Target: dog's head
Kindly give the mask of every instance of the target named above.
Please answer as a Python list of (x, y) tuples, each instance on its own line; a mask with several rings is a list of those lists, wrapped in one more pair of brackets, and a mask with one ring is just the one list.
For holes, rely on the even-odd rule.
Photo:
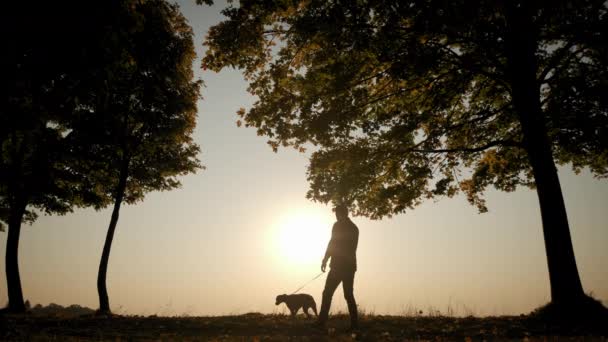
[(287, 296), (286, 294), (281, 294), (283, 295), (278, 295), (276, 298), (275, 306), (276, 305), (278, 305), (285, 301), (285, 300)]

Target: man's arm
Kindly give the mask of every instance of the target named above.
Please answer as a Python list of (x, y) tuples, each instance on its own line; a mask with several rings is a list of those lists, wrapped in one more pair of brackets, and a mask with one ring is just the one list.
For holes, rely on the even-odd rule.
[(359, 231), (358, 226), (357, 228), (355, 224), (355, 242), (354, 247), (355, 251), (357, 250), (359, 238)]
[(334, 224), (332, 228), (332, 234), (329, 242), (323, 259), (322, 262), (321, 268), (322, 272), (325, 272), (327, 262), (329, 258), (333, 255), (335, 236), (336, 224)]

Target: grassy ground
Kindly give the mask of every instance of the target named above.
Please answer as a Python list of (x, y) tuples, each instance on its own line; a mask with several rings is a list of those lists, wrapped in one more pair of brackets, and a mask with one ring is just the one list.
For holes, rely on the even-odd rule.
[(32, 315), (8, 316), (0, 317), (0, 340), (17, 341), (44, 341), (48, 340), (69, 341), (129, 341), (133, 340), (158, 341), (422, 341), (491, 341), (498, 340), (521, 341), (573, 340), (588, 341), (608, 341), (608, 324), (583, 325), (579, 324), (557, 325), (529, 316), (475, 318), (433, 317), (415, 317), (366, 315), (361, 318), (361, 328), (354, 332), (348, 330), (349, 323), (347, 315), (332, 316), (325, 330), (313, 327), (313, 321), (300, 316), (295, 319), (282, 315), (266, 315), (253, 313), (237, 316), (207, 317), (150, 317), (132, 316), (97, 317), (92, 316), (75, 318), (41, 317)]

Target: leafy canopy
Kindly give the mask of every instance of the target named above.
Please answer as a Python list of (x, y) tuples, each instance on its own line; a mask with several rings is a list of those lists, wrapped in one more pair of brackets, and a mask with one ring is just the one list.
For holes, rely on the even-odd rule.
[[(103, 16), (104, 26), (118, 28), (113, 30), (99, 32), (98, 45), (100, 49), (92, 48), (91, 52), (101, 65), (92, 65), (89, 80), (97, 90), (84, 95), (79, 106), (78, 118), (72, 122), (70, 138), (78, 164), (76, 168), (83, 179), (83, 187), (96, 190), (94, 195), (109, 200), (115, 199), (123, 190), (126, 203), (134, 203), (142, 199), (147, 192), (172, 189), (181, 186), (178, 177), (202, 168), (197, 156), (201, 149), (193, 142), (192, 135), (196, 122), (196, 108), (201, 82), (193, 80), (192, 64), (195, 57), (192, 31), (176, 5), (163, 0), (123, 1), (112, 16)], [(127, 177), (126, 189), (118, 189), (120, 177)]]
[(112, 2), (98, 1), (89, 2), (43, 3), (33, 7), (26, 4), (19, 4), (2, 13), (2, 28), (7, 34), (6, 50), (0, 62), (4, 77), (0, 83), (3, 99), (0, 105), (0, 230), (8, 220), (11, 210), (24, 203), (29, 207), (23, 220), (32, 222), (40, 211), (50, 214), (70, 212), (74, 206), (104, 207), (111, 203), (121, 160), (128, 155), (131, 172), (126, 201), (133, 202), (142, 199), (145, 191), (170, 189), (181, 185), (176, 177), (201, 167), (197, 157), (199, 148), (191, 138), (195, 123), (200, 81), (193, 81), (192, 63), (195, 56), (191, 29), (176, 6), (160, 0), (138, 1), (125, 0)]
[(65, 138), (68, 132), (64, 124), (71, 119), (75, 108), (73, 98), (75, 89), (85, 90), (78, 86), (79, 79), (87, 78), (81, 67), (86, 63), (80, 57), (81, 48), (76, 43), (84, 32), (73, 29), (84, 22), (82, 7), (76, 5), (40, 3), (33, 7), (23, 3), (16, 3), (2, 12), (1, 19), (2, 31), (5, 35), (4, 51), (0, 66), (3, 76), (0, 83), (2, 98), (0, 105), (0, 220), (6, 222), (13, 211), (18, 216), (19, 207), (30, 206), (22, 220), (32, 222), (36, 217), (35, 208), (42, 212), (63, 214), (70, 211), (74, 205), (82, 205), (81, 197), (73, 186), (79, 179), (69, 164), (68, 149)]
[[(480, 211), (487, 211), (482, 193), (489, 186), (509, 192), (520, 186), (535, 186), (524, 146), (522, 131), (513, 106), (507, 65), (508, 51), (505, 11), (502, 1), (432, 1), (410, 0), (317, 1), (277, 0), (264, 2), (242, 1), (223, 10), (226, 20), (211, 28), (205, 43), (208, 48), (202, 67), (217, 71), (227, 66), (243, 69), (251, 93), (259, 98), (252, 108), (238, 111), (245, 125), (255, 127), (260, 135), (268, 136), (271, 147), (290, 146), (301, 149), (310, 143), (315, 146), (308, 170), (311, 187), (307, 197), (324, 202), (349, 202), (357, 213), (375, 218), (402, 212), (429, 198), (454, 195), (461, 190)], [(607, 8), (602, 0), (532, 2), (537, 64), (536, 80), (554, 158), (558, 164), (570, 164), (577, 172), (587, 166), (598, 178), (608, 175), (608, 24)]]

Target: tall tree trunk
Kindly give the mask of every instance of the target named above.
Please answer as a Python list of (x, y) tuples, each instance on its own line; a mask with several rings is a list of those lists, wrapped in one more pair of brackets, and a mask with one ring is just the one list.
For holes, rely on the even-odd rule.
[(109, 299), (107, 291), (106, 282), (107, 269), (113, 238), (119, 217), (119, 213), (126, 189), (128, 174), (128, 166), (129, 162), (126, 157), (121, 166), (118, 185), (116, 186), (115, 201), (105, 241), (100, 262), (97, 281), (97, 286), (100, 306), (98, 312), (103, 314), (105, 313), (110, 314), (111, 312), (109, 304)]
[(11, 203), (11, 206), (8, 221), (8, 231), (5, 262), (6, 264), (6, 274), (8, 295), (9, 303), (7, 308), (9, 312), (18, 313), (25, 312), (26, 309), (24, 303), (19, 272), (18, 255), (18, 251), (20, 235), (20, 231), (23, 217), (25, 212), (26, 205), (23, 203)]
[(546, 254), (548, 265), (552, 302), (556, 304), (573, 304), (579, 302), (585, 297), (576, 264), (565, 205), (555, 164), (540, 103), (540, 87), (536, 78), (537, 64), (535, 55), (537, 30), (534, 26), (531, 11), (524, 2), (518, 6), (511, 2), (506, 2), (508, 31), (507, 42), (507, 54), (513, 103), (521, 124), (525, 146), (533, 172), (540, 205)]

